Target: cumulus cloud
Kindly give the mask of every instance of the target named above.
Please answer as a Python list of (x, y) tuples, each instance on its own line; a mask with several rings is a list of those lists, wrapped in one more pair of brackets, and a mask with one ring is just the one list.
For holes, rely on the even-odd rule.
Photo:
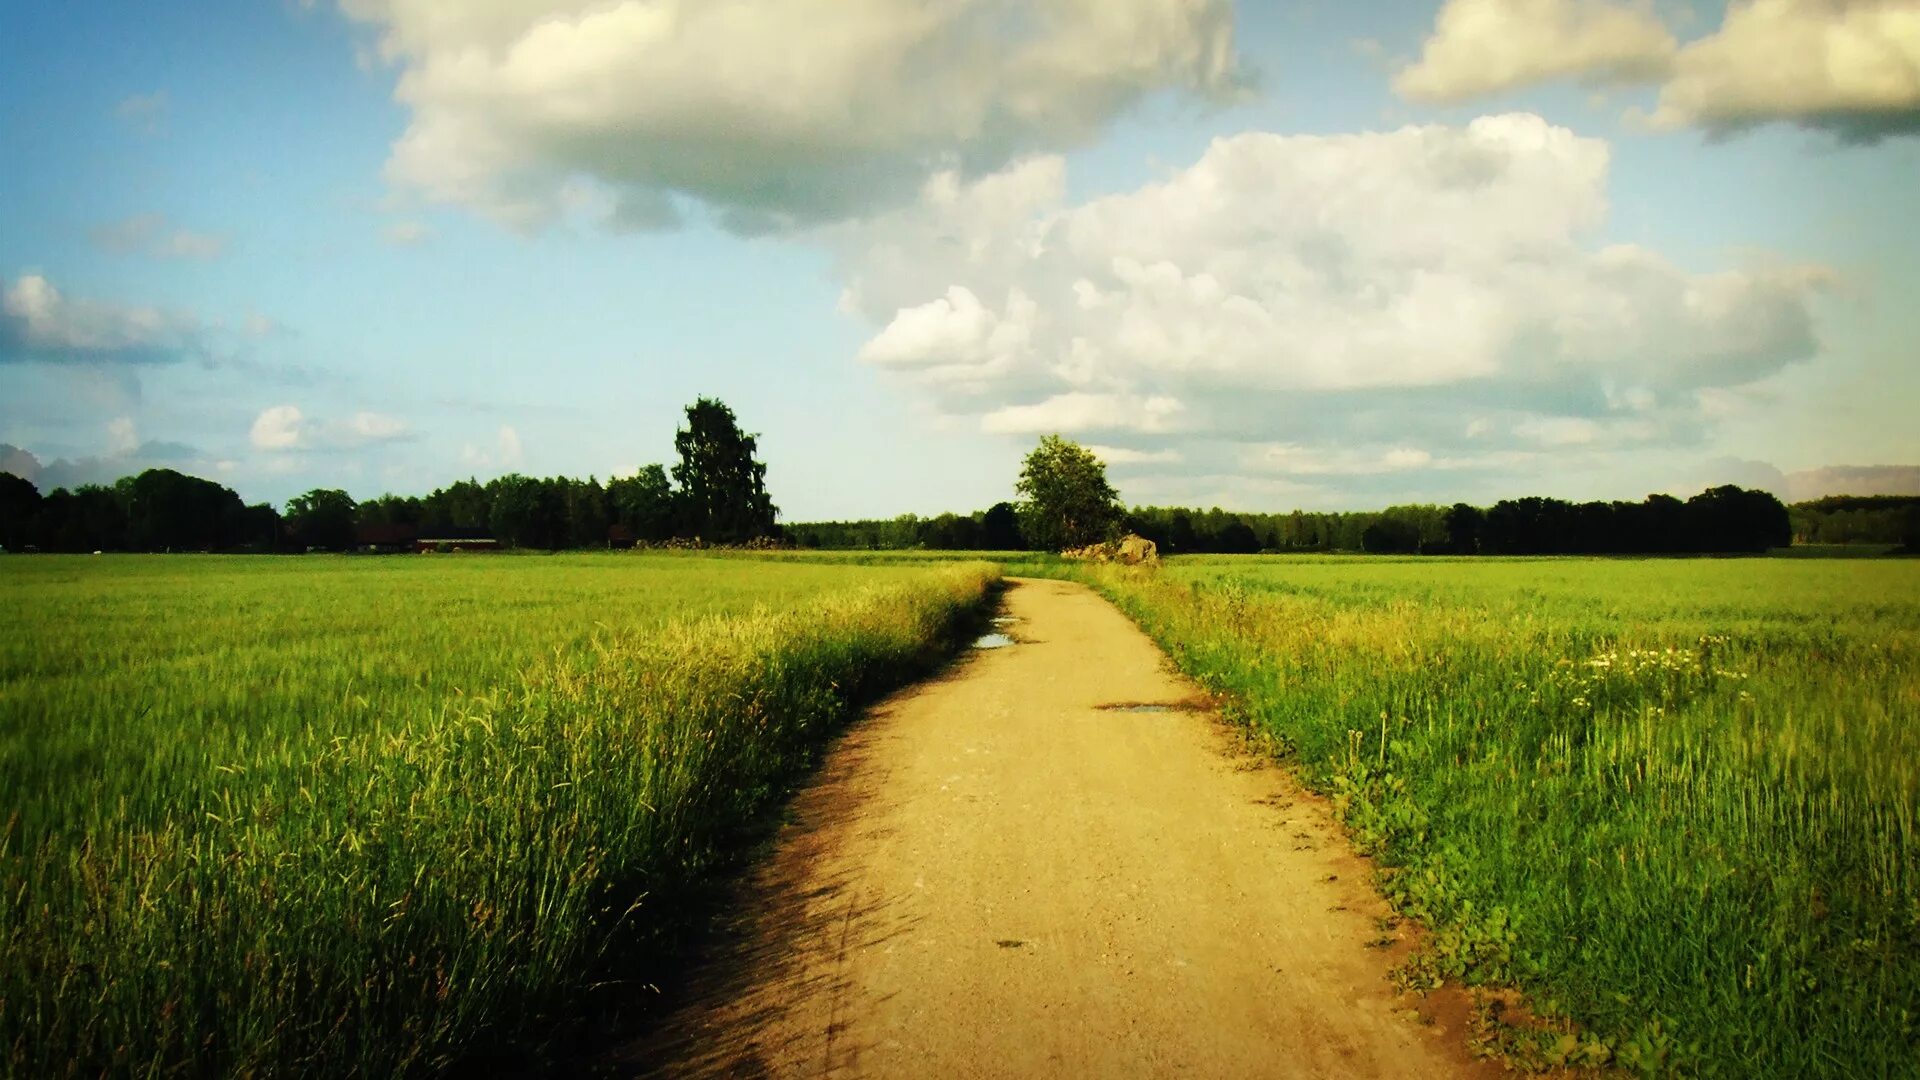
[(491, 448), (469, 443), (463, 446), (461, 457), (462, 463), (472, 468), (509, 470), (524, 465), (525, 456), (522, 441), (516, 429), (508, 425), (502, 425), (497, 432)]
[(1178, 399), (1164, 395), (1143, 396), (1131, 394), (1089, 393), (1075, 391), (1052, 396), (1036, 403), (1007, 405), (987, 413), (982, 420), (982, 428), (988, 432), (1006, 434), (1038, 434), (1067, 431), (1078, 433), (1165, 433), (1175, 428), (1185, 407)]
[(1097, 456), (1102, 461), (1110, 465), (1179, 464), (1185, 459), (1178, 449), (1143, 450), (1137, 448), (1110, 446), (1099, 444), (1087, 444), (1086, 449)]
[(1920, 466), (1831, 466), (1785, 473), (1783, 480), (1783, 496), (1791, 501), (1805, 501), (1833, 495), (1920, 495)]
[(23, 448), (0, 442), (0, 473), (8, 473), (37, 484), (41, 474), (42, 465), (36, 456)]
[(1408, 446), (1364, 447), (1310, 447), (1289, 442), (1250, 446), (1245, 459), (1251, 471), (1313, 477), (1341, 477), (1366, 476), (1429, 469), (1452, 469), (1483, 463), (1471, 458), (1436, 459), (1428, 450)]
[(33, 360), (157, 362), (179, 359), (202, 350), (204, 328), (195, 316), (140, 306), (128, 306), (66, 296), (41, 274), (27, 273), (10, 282), (0, 281), (0, 362)]
[(519, 0), (453, 5), (436, 0), (340, 0), (346, 15), (375, 29), (381, 54), (400, 71), (395, 96), (412, 114), (388, 161), (389, 179), (432, 199), (466, 205), (518, 227), (536, 227), (561, 216), (588, 182), (611, 201), (607, 221), (618, 227), (651, 227), (675, 222), (683, 199), (708, 205), (732, 228), (754, 230), (835, 218), (909, 196), (934, 162), (947, 162), (969, 175), (987, 172), (1024, 153), (1082, 143), (1141, 98), (1167, 89), (1218, 98), (1237, 92), (1231, 0), (681, 0)]
[(837, 252), (846, 281), (842, 307), (876, 327), (860, 357), (919, 388), (941, 412), (1013, 436), (1058, 431), (1138, 454), (1179, 452), (1190, 467), (1235, 474), (1330, 476), (1518, 466), (1550, 455), (1696, 444), (1713, 421), (1701, 398), (1756, 381), (1813, 355), (1816, 345), (1808, 303), (1828, 279), (1825, 269), (1772, 264), (1691, 273), (1648, 248), (1598, 243), (1606, 214), (1608, 145), (1523, 114), (1482, 118), (1470, 124), (1335, 136), (1242, 135), (1216, 140), (1197, 162), (1141, 189), (1075, 203), (1067, 198), (1062, 163), (1041, 158), (969, 184), (949, 175), (930, 181), (916, 206), (819, 234)]
[(136, 215), (89, 229), (89, 238), (97, 248), (116, 255), (137, 255), (158, 259), (213, 260), (224, 254), (226, 240), (221, 236), (193, 231), (171, 225), (163, 214)]
[(1682, 46), (1642, 0), (1446, 0), (1418, 61), (1400, 71), (1393, 86), (1404, 99), (1434, 103), (1454, 103), (1560, 78), (1593, 83), (1646, 82), (1660, 85), (1658, 103), (1649, 120), (1655, 127), (1699, 127), (1719, 134), (1774, 121), (1833, 131), (1848, 141), (1872, 141), (1887, 135), (1920, 132), (1920, 0), (1735, 0), (1716, 31)]
[(1727, 132), (1773, 120), (1831, 130), (1848, 140), (1871, 141), (1892, 134), (1920, 132), (1920, 3), (1915, 0), (1754, 0), (1730, 5), (1720, 30), (1687, 46), (1676, 59), (1672, 76), (1662, 88), (1652, 122), (1667, 127), (1690, 125)]
[(411, 429), (405, 422), (393, 416), (365, 410), (357, 412), (342, 420), (327, 420), (308, 417), (297, 405), (281, 404), (262, 410), (251, 425), (248, 439), (256, 449), (277, 452), (301, 450), (341, 451), (357, 449), (375, 444), (405, 440), (412, 437)]
[(1453, 103), (1562, 78), (1574, 78), (1595, 83), (1646, 81), (1664, 76), (1677, 49), (1675, 38), (1645, 4), (1616, 3), (1611, 0), (1448, 0), (1439, 12), (1433, 34), (1426, 39), (1419, 60), (1397, 74), (1393, 88), (1405, 99), (1429, 103)]
[(140, 445), (135, 421), (130, 417), (118, 417), (107, 424), (109, 439), (109, 452), (119, 454), (130, 453)]
[(196, 475), (207, 476), (231, 471), (232, 463), (211, 458), (195, 447), (175, 441), (157, 440), (133, 441), (133, 423), (124, 417), (107, 424), (107, 445), (103, 453), (68, 457), (56, 457), (44, 463), (31, 451), (0, 442), (0, 472), (12, 473), (35, 484), (42, 492), (91, 484), (105, 484), (155, 468), (170, 468)]
[(297, 448), (303, 443), (304, 416), (298, 407), (291, 405), (280, 405), (267, 408), (260, 413), (251, 426), (249, 439), (254, 448), (266, 450), (285, 450)]

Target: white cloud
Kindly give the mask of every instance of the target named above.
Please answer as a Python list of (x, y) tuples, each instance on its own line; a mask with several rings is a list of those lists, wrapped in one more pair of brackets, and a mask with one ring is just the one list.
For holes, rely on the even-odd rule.
[(508, 425), (503, 425), (498, 429), (492, 448), (485, 448), (469, 443), (463, 447), (461, 457), (463, 464), (473, 468), (511, 470), (522, 466), (525, 460), (523, 443), (516, 429)]
[(1404, 99), (1433, 103), (1453, 103), (1557, 79), (1596, 83), (1640, 82), (1661, 85), (1652, 124), (1668, 128), (1692, 126), (1723, 133), (1771, 121), (1831, 130), (1850, 140), (1870, 141), (1892, 134), (1920, 132), (1920, 0), (1736, 0), (1728, 5), (1718, 30), (1681, 45), (1643, 0), (1446, 0), (1419, 60), (1398, 73), (1393, 86)]
[(138, 441), (132, 419), (122, 417), (107, 424), (108, 443), (101, 454), (54, 458), (44, 464), (32, 452), (0, 442), (0, 472), (9, 472), (28, 480), (44, 492), (63, 487), (70, 489), (85, 484), (105, 484), (155, 468), (171, 468), (194, 475), (231, 471), (191, 445), (165, 440)]
[(37, 457), (26, 449), (0, 442), (0, 473), (8, 473), (37, 484), (40, 478), (42, 466)]
[(108, 450), (110, 454), (121, 455), (130, 454), (138, 448), (140, 444), (135, 423), (131, 417), (119, 417), (109, 422), (107, 426), (109, 438)]
[(409, 427), (401, 420), (392, 416), (369, 411), (358, 411), (340, 425), (340, 431), (348, 440), (357, 444), (398, 440), (409, 435)]
[(1920, 495), (1920, 466), (1831, 466), (1786, 473), (1783, 479), (1784, 496), (1792, 501), (1805, 501), (1833, 495)]
[(463, 204), (519, 227), (537, 227), (564, 213), (572, 184), (588, 179), (611, 197), (610, 224), (633, 228), (672, 223), (683, 197), (712, 206), (733, 228), (758, 229), (833, 218), (910, 195), (933, 161), (951, 161), (969, 173), (989, 172), (1024, 152), (1083, 143), (1143, 96), (1170, 88), (1221, 98), (1236, 91), (1231, 0), (589, 0), (516, 0), (454, 5), (435, 0), (340, 0), (346, 14), (377, 29), (381, 54), (401, 70), (394, 97), (411, 111), (410, 125), (392, 148), (389, 177), (436, 200)]
[(361, 410), (343, 420), (331, 421), (309, 417), (296, 405), (271, 406), (260, 413), (251, 427), (250, 442), (258, 449), (275, 451), (306, 450), (342, 451), (359, 449), (371, 445), (408, 439), (413, 435), (408, 425), (399, 418), (377, 412)]
[(1623, 3), (1612, 0), (1447, 0), (1437, 16), (1434, 33), (1426, 39), (1419, 60), (1401, 71), (1394, 80), (1395, 92), (1408, 100), (1431, 103), (1453, 103), (1562, 78), (1576, 78), (1591, 82), (1647, 81), (1666, 73), (1676, 50), (1676, 40), (1645, 3)]
[(141, 306), (128, 306), (67, 297), (41, 274), (27, 273), (0, 288), (0, 362), (25, 359), (158, 361), (169, 360), (198, 348), (202, 327), (194, 317)]
[(982, 419), (982, 428), (988, 432), (1006, 434), (1027, 434), (1109, 432), (1163, 433), (1174, 429), (1185, 406), (1177, 399), (1165, 395), (1145, 396), (1076, 392), (1055, 395), (1035, 404), (1006, 405), (989, 413)]
[(265, 409), (257, 416), (250, 429), (250, 443), (258, 449), (278, 451), (301, 448), (307, 440), (304, 418), (301, 409), (292, 405), (279, 405)]
[(210, 260), (219, 258), (225, 251), (225, 237), (171, 226), (163, 214), (136, 215), (90, 229), (89, 237), (96, 247), (113, 254), (142, 256), (158, 259)]
[(1088, 444), (1084, 447), (1106, 464), (1116, 466), (1147, 464), (1176, 464), (1183, 461), (1184, 457), (1179, 450), (1170, 448), (1150, 451), (1126, 447), (1109, 446), (1097, 444)]
[(1848, 138), (1870, 140), (1894, 133), (1920, 131), (1920, 3), (1915, 0), (1754, 0), (1730, 5), (1719, 31), (1687, 46), (1678, 56), (1672, 78), (1663, 86), (1652, 122), (1661, 126), (1693, 125), (1725, 131), (1776, 120), (1833, 130)]
[(884, 330), (860, 349), (859, 360), (884, 367), (918, 370), (925, 379), (959, 383), (976, 382), (1010, 372), (1030, 345), (1039, 313), (1033, 302), (1015, 287), (1000, 311), (988, 310), (968, 288), (954, 285), (943, 298), (899, 311)]
[(1276, 443), (1251, 448), (1247, 458), (1248, 465), (1254, 472), (1271, 472), (1294, 476), (1321, 477), (1371, 476), (1434, 469), (1454, 469), (1480, 463), (1473, 459), (1437, 458), (1427, 450), (1412, 446), (1312, 447), (1289, 443)]
[(1821, 268), (1761, 264), (1696, 274), (1641, 246), (1603, 246), (1609, 147), (1526, 114), (1482, 118), (1464, 127), (1424, 126), (1342, 136), (1247, 134), (1216, 140), (1199, 161), (1139, 190), (1069, 203), (1059, 160), (1028, 161), (974, 183), (937, 177), (916, 206), (816, 234), (836, 251), (846, 282), (842, 308), (876, 327), (860, 357), (920, 389), (940, 413), (1007, 435), (1059, 432), (1095, 438), (1109, 449), (1181, 454), (1193, 466), (1232, 474), (1258, 465), (1240, 447), (1293, 446), (1298, 475), (1373, 475), (1429, 468), (1510, 467), (1526, 456), (1677, 445), (1698, 439), (1710, 423), (1701, 395), (1749, 384), (1815, 353), (1809, 301), (1828, 278)]

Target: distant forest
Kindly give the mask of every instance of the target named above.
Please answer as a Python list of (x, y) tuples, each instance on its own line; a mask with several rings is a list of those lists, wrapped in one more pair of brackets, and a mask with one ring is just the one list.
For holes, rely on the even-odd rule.
[[(415, 541), (485, 537), (504, 547), (551, 550), (672, 543), (698, 537), (705, 543), (779, 542), (803, 548), (879, 550), (1023, 550), (1018, 509), (1008, 502), (972, 514), (778, 526), (764, 497), (736, 512), (710, 498), (696, 506), (670, 483), (666, 468), (651, 465), (637, 475), (607, 481), (508, 475), (486, 482), (463, 480), (421, 497), (387, 495), (357, 503), (343, 491), (320, 489), (290, 500), (283, 513), (268, 504), (249, 505), (224, 485), (169, 470), (151, 470), (115, 483), (41, 492), (23, 478), (0, 472), (0, 547), (13, 552), (168, 551), (290, 552), (311, 550), (410, 549)], [(1154, 541), (1166, 554), (1339, 551), (1391, 554), (1592, 554), (1757, 552), (1793, 543), (1906, 545), (1920, 550), (1920, 496), (1833, 497), (1787, 507), (1765, 492), (1721, 486), (1684, 501), (1658, 494), (1638, 503), (1574, 503), (1548, 498), (1505, 499), (1489, 507), (1412, 505), (1371, 512), (1252, 513), (1167, 507), (1137, 507), (1126, 513), (1123, 527)]]
[(1920, 496), (1833, 496), (1791, 505), (1789, 509), (1795, 543), (1806, 544), (1903, 544), (1910, 549), (1920, 549)]
[[(1393, 554), (1619, 554), (1757, 552), (1794, 543), (1914, 545), (1920, 540), (1920, 496), (1835, 498), (1787, 507), (1766, 492), (1728, 486), (1711, 489), (1686, 500), (1655, 494), (1640, 502), (1570, 502), (1549, 498), (1505, 499), (1486, 509), (1465, 504), (1393, 506), (1380, 511), (1257, 513), (1171, 507), (1135, 507), (1125, 514), (1125, 529), (1151, 540), (1166, 554), (1341, 551)], [(1009, 527), (1018, 530), (1016, 508), (1004, 503), (974, 515), (904, 516), (888, 520), (806, 523), (789, 526), (786, 534), (797, 546), (836, 549), (1018, 549), (1024, 544), (1007, 544)]]

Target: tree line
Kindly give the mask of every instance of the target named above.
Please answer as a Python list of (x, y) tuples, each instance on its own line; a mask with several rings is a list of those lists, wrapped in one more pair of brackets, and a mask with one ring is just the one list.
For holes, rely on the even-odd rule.
[[(1574, 502), (1540, 497), (1501, 500), (1486, 509), (1468, 504), (1395, 506), (1376, 512), (1270, 514), (1168, 507), (1123, 507), (1096, 454), (1055, 434), (1044, 438), (1025, 460), (1015, 488), (1021, 499), (969, 518), (905, 516), (887, 521), (805, 523), (792, 530), (801, 545), (826, 547), (995, 549), (1005, 546), (1056, 551), (1109, 540), (1127, 532), (1143, 536), (1167, 554), (1346, 551), (1386, 554), (1627, 554), (1760, 552), (1790, 544), (1794, 534), (1787, 508), (1770, 493), (1730, 486), (1709, 489), (1685, 501), (1659, 493), (1639, 502)], [(984, 524), (993, 517), (1013, 527), (989, 534)]]
[(11, 551), (215, 551), (248, 552), (342, 550), (365, 546), (401, 546), (417, 538), (485, 536), (509, 547), (548, 549), (600, 547), (613, 543), (687, 541), (736, 545), (779, 535), (778, 511), (764, 488), (765, 465), (757, 459), (757, 436), (742, 432), (730, 407), (703, 397), (685, 409), (688, 424), (675, 433), (679, 462), (670, 469), (656, 463), (608, 482), (512, 474), (487, 481), (461, 480), (422, 497), (387, 495), (357, 503), (345, 490), (319, 488), (289, 499), (283, 514), (268, 504), (245, 505), (236, 492), (220, 484), (167, 469), (150, 470), (109, 485), (88, 485), (41, 494), (32, 483), (0, 472), (0, 546)]
[[(1798, 535), (1786, 527), (1778, 501), (1765, 492), (1742, 492), (1759, 498), (1730, 497), (1727, 488), (1684, 501), (1658, 494), (1640, 503), (1574, 503), (1542, 497), (1505, 500), (1485, 508), (1468, 505), (1399, 505), (1377, 511), (1256, 513), (1210, 508), (1142, 506), (1119, 510), (1115, 534), (1132, 533), (1153, 541), (1163, 554), (1246, 554), (1264, 552), (1354, 552), (1388, 554), (1624, 554), (1756, 552), (1787, 545)], [(985, 513), (861, 521), (806, 523), (789, 526), (789, 535), (798, 546), (837, 549), (1045, 550), (1025, 542), (1010, 504), (995, 506), (1015, 526), (1012, 532), (993, 535), (979, 528)]]
[(968, 514), (778, 525), (754, 436), (741, 431), (731, 408), (704, 397), (686, 408), (687, 425), (676, 432), (676, 466), (648, 465), (632, 476), (608, 480), (507, 475), (484, 483), (468, 478), (421, 496), (385, 495), (359, 503), (339, 489), (314, 489), (289, 501), (283, 514), (266, 504), (248, 505), (223, 485), (167, 470), (42, 495), (22, 478), (0, 473), (0, 548), (60, 551), (279, 551), (403, 545), (417, 538), (486, 536), (505, 546), (548, 550), (684, 540), (733, 545), (769, 539), (821, 549), (1060, 550), (1131, 533), (1150, 539), (1166, 554), (1357, 551), (1384, 554), (1627, 554), (1760, 552), (1794, 543), (1904, 543), (1920, 550), (1920, 497), (1834, 497), (1786, 507), (1770, 493), (1731, 486), (1712, 488), (1684, 501), (1656, 493), (1639, 502), (1574, 502), (1542, 497), (1501, 500), (1490, 506), (1406, 504), (1378, 511), (1257, 513), (1177, 507), (1123, 507), (1097, 456), (1069, 440), (1048, 435), (1027, 458), (1015, 487), (1018, 499)]
[(1911, 550), (1920, 550), (1920, 496), (1832, 496), (1792, 505), (1789, 509), (1795, 542), (1808, 544), (1900, 544)]
[(965, 515), (945, 513), (929, 518), (907, 513), (891, 519), (815, 522), (788, 526), (785, 534), (797, 547), (838, 550), (895, 550), (1014, 551), (1027, 549), (1013, 504), (1002, 501), (985, 510)]
[[(1270, 514), (1168, 507), (1123, 507), (1097, 456), (1070, 440), (1050, 434), (1026, 458), (1016, 485), (1019, 504), (993, 508), (1013, 518), (1023, 547), (1054, 551), (1097, 543), (1129, 532), (1152, 540), (1163, 554), (1235, 554), (1268, 551), (1359, 551), (1384, 554), (1611, 554), (1761, 552), (1793, 542), (1787, 507), (1769, 493), (1730, 486), (1712, 488), (1684, 501), (1659, 493), (1639, 502), (1573, 502), (1540, 497), (1503, 500), (1485, 509), (1468, 504), (1395, 506), (1379, 512)], [(960, 523), (945, 514), (929, 521), (908, 516), (888, 522), (839, 522), (795, 527), (802, 543), (810, 546), (937, 547)], [(992, 547), (976, 528), (965, 546)]]

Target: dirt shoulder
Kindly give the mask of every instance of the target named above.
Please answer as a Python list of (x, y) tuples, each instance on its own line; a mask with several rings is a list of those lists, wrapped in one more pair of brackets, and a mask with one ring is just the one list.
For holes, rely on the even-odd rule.
[(748, 884), (743, 910), (680, 1008), (653, 1034), (613, 1055), (614, 1071), (673, 1075), (1423, 1077), (1494, 1074), (1468, 1059), (1456, 1018), (1424, 1023), (1389, 983), (1378, 918), (1387, 914), (1320, 807), (1303, 798), (1282, 772), (1246, 756), (1214, 716), (1190, 709), (1195, 693), (1135, 625), (1088, 588), (1059, 581), (1016, 581), (1005, 598), (1016, 646), (978, 653), (946, 676), (888, 699), (841, 741)]

